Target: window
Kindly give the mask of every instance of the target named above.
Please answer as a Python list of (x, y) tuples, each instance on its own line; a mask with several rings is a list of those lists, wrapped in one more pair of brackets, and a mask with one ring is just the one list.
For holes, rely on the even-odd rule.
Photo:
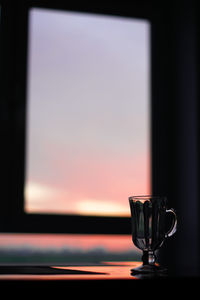
[[(135, 192), (149, 192), (151, 187), (150, 176), (150, 69), (150, 34), (149, 9), (142, 9), (137, 3), (133, 10), (121, 7), (109, 8), (81, 7), (63, 6), (59, 1), (53, 4), (40, 1), (35, 5), (34, 0), (12, 6), (10, 3), (4, 4), (2, 21), (3, 25), (4, 50), (3, 71), (8, 77), (1, 91), (5, 96), (5, 107), (8, 112), (5, 135), (4, 154), (7, 158), (2, 164), (4, 172), (4, 187), (2, 194), (9, 200), (2, 203), (1, 231), (22, 232), (71, 233), (130, 233), (129, 208), (127, 198), (133, 191), (132, 187), (133, 177), (135, 181), (144, 176), (144, 185), (136, 185)], [(53, 161), (52, 157), (56, 152), (45, 144), (52, 151), (42, 152), (44, 160), (39, 161), (35, 149), (34, 143), (41, 145), (47, 142), (44, 123), (39, 121), (44, 117), (47, 126), (53, 117), (55, 124), (61, 127), (52, 126), (50, 130), (56, 134), (50, 136), (59, 139), (57, 146), (59, 146), (58, 157), (64, 152), (64, 170), (56, 168), (56, 174), (65, 172), (63, 177), (78, 173), (78, 166), (82, 163), (80, 176), (75, 176), (60, 186), (61, 179), (52, 179)], [(53, 44), (46, 58), (41, 50), (40, 57), (36, 54), (40, 46), (45, 48), (56, 34), (58, 28), (58, 40), (60, 44), (59, 36), (66, 27), (66, 38), (72, 42), (67, 48), (68, 59), (62, 64), (64, 48), (60, 47), (60, 58), (57, 52), (53, 57)], [(38, 77), (45, 73), (36, 73), (36, 67), (42, 67), (43, 62), (38, 59), (51, 59), (43, 70), (52, 75), (51, 80), (57, 79), (58, 86), (52, 90), (52, 84), (44, 89), (45, 77)], [(37, 23), (42, 14), (43, 26), (40, 35), (51, 33), (45, 29), (50, 19), (55, 25), (49, 40), (37, 40)], [(52, 69), (59, 62), (64, 76), (48, 72), (47, 67)], [(52, 114), (56, 107), (52, 96), (57, 97), (58, 87), (60, 87), (59, 108), (58, 114)], [(92, 163), (85, 179), (83, 170), (89, 158)], [(41, 84), (41, 90), (44, 96), (35, 97), (38, 90), (37, 84)], [(141, 173), (135, 172), (135, 164), (142, 164)], [(37, 166), (41, 163), (47, 166), (46, 174)], [(85, 34), (88, 39), (87, 43), (75, 35)], [(77, 122), (75, 122), (73, 111), (79, 108)], [(143, 133), (139, 137), (132, 120), (138, 127)], [(40, 116), (37, 110), (40, 97), (42, 98)], [(92, 80), (97, 89), (86, 88)], [(106, 168), (106, 179), (100, 172), (100, 168)], [(103, 117), (104, 122), (99, 118), (99, 111), (107, 113)], [(100, 29), (104, 25), (108, 28), (103, 36)], [(91, 70), (84, 77), (84, 69), (86, 65)], [(79, 84), (79, 96), (75, 88), (76, 79)], [(54, 195), (60, 205), (52, 205)], [(69, 27), (60, 26), (59, 22), (67, 22)], [(37, 196), (38, 190), (44, 197), (38, 200)], [(95, 28), (81, 26), (87, 22)], [(84, 59), (79, 54), (82, 48), (85, 53)], [(64, 101), (63, 86), (68, 100)], [(131, 34), (135, 42), (131, 44), (130, 38)], [(91, 190), (87, 188), (92, 178)], [(74, 187), (77, 183), (79, 187), (78, 193)], [(69, 130), (70, 126), (74, 128), (72, 135)], [(66, 41), (62, 41), (62, 46), (66, 48)], [(60, 202), (65, 202), (65, 207), (61, 207)], [(140, 106), (136, 105), (138, 95)], [(66, 61), (71, 70), (66, 69)], [(94, 182), (98, 184), (98, 194)], [(114, 190), (110, 190), (111, 185), (115, 186)], [(57, 196), (63, 191), (62, 198)], [(58, 15), (61, 21), (55, 21)], [(140, 70), (136, 76), (135, 69)], [(37, 124), (41, 130), (36, 131)], [(9, 39), (8, 35), (16, 37)], [(78, 41), (81, 47), (76, 47)], [(44, 151), (44, 146), (38, 150)], [(100, 44), (99, 49), (95, 40)], [(93, 71), (94, 63), (97, 68)], [(69, 206), (73, 199), (73, 206)], [(37, 177), (43, 176), (39, 181)], [(83, 76), (78, 79), (78, 74)], [(120, 180), (124, 185), (119, 185)], [(87, 110), (83, 104), (87, 104)], [(54, 56), (55, 62), (51, 60)]]
[(30, 213), (53, 213), (107, 216), (129, 216), (128, 196), (132, 194), (150, 194), (150, 132), (149, 103), (150, 99), (149, 82), (149, 43), (149, 21), (131, 18), (107, 16), (94, 14), (32, 8), (29, 15), (27, 118), (27, 149), (25, 199), (25, 212)]

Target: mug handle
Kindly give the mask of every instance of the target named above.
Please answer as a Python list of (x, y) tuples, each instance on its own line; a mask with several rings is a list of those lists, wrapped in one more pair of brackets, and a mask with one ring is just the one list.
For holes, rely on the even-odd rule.
[(165, 238), (171, 237), (176, 231), (177, 229), (177, 216), (173, 208), (169, 209), (168, 210), (167, 208), (166, 213), (171, 213), (173, 216), (173, 221), (171, 227), (167, 233), (165, 234)]

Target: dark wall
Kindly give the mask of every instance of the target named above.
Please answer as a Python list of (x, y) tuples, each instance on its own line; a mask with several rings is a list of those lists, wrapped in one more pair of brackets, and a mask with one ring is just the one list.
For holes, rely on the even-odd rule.
[(161, 261), (173, 269), (185, 271), (194, 275), (198, 273), (199, 259), (199, 223), (198, 219), (199, 207), (199, 180), (198, 176), (199, 164), (199, 122), (198, 118), (199, 114), (199, 89), (198, 85), (199, 77), (199, 43), (198, 31), (199, 27), (198, 20), (199, 15), (195, 1), (174, 1), (173, 3), (163, 6), (159, 21), (160, 25), (153, 30), (153, 38), (154, 40), (152, 53), (154, 66), (153, 71), (153, 86), (152, 99), (154, 108), (153, 111), (153, 126), (155, 135), (153, 135), (153, 165), (155, 164), (153, 171), (153, 188), (154, 192), (168, 197), (169, 207), (175, 207), (178, 217), (178, 229), (176, 234), (170, 239), (168, 239), (161, 250)]

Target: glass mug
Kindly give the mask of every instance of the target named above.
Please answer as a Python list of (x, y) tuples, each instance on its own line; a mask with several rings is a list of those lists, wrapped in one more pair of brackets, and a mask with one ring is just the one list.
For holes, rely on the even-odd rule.
[[(161, 247), (163, 243), (166, 238), (172, 236), (176, 232), (177, 224), (177, 217), (175, 211), (172, 209), (166, 209), (167, 197), (151, 196), (147, 196), (135, 196), (129, 197), (130, 208), (131, 212), (132, 235), (132, 239), (135, 246), (143, 251), (143, 255), (142, 258), (143, 264), (137, 268), (131, 270), (132, 274), (142, 274), (160, 272), (164, 272), (167, 270), (159, 266), (156, 262), (155, 264), (156, 258), (154, 251)], [(173, 217), (171, 228), (166, 232), (165, 231), (166, 214), (171, 213)]]

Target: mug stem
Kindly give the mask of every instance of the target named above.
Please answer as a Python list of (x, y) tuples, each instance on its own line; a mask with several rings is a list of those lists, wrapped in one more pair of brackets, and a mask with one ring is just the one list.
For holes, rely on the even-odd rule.
[(160, 274), (164, 275), (167, 271), (167, 269), (163, 268), (157, 264), (155, 263), (156, 259), (156, 257), (154, 253), (155, 252), (151, 250), (149, 251), (145, 250), (144, 252), (143, 250), (143, 254), (142, 258), (143, 264), (138, 267), (131, 269), (131, 275), (133, 276), (139, 274), (150, 274), (150, 276), (154, 276), (155, 275)]
[(155, 265), (156, 257), (154, 253), (154, 251), (143, 251), (142, 262), (143, 260), (143, 265)]

